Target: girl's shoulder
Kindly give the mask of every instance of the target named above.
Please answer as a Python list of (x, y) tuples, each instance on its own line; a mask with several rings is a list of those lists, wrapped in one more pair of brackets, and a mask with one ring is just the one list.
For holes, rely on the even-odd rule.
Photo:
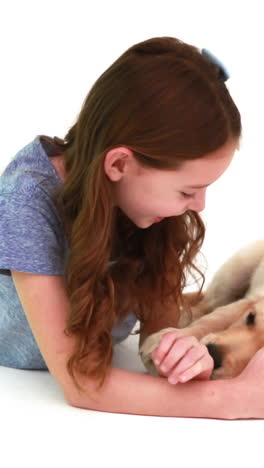
[(11, 161), (0, 178), (0, 243), (1, 247), (0, 258), (0, 269), (10, 269), (46, 274), (63, 274), (65, 256), (67, 252), (67, 242), (61, 219), (53, 197), (54, 191), (58, 186), (59, 179), (54, 168), (49, 161), (45, 161), (45, 156), (40, 152), (39, 143), (34, 140), (20, 151)]
[(58, 175), (45, 150), (40, 141), (40, 137), (37, 137), (18, 151), (12, 158), (0, 176), (0, 195), (10, 196), (14, 195), (22, 196), (25, 198), (35, 196), (35, 192), (39, 189), (46, 193), (46, 195), (52, 197), (54, 191), (61, 182), (61, 180)]

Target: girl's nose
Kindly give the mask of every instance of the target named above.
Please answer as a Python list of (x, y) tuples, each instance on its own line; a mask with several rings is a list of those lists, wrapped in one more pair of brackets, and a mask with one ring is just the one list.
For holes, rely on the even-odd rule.
[(194, 198), (190, 203), (188, 209), (199, 212), (202, 211), (205, 207), (205, 190), (198, 192), (197, 192)]

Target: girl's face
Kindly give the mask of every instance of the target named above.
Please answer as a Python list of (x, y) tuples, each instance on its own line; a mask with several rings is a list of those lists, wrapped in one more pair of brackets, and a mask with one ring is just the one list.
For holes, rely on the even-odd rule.
[[(238, 145), (237, 140), (227, 143), (219, 149), (199, 159), (186, 161), (180, 169), (164, 171), (150, 168), (145, 169), (140, 166), (130, 151), (125, 148), (116, 148), (110, 152), (109, 160), (104, 161), (107, 174), (114, 183), (114, 191), (115, 203), (139, 228), (146, 228), (153, 224), (158, 216), (163, 218), (180, 215), (189, 210), (200, 212), (205, 208), (206, 187), (215, 182), (225, 171), (231, 162)], [(116, 153), (117, 149), (122, 152)], [(119, 158), (115, 156), (119, 153)]]

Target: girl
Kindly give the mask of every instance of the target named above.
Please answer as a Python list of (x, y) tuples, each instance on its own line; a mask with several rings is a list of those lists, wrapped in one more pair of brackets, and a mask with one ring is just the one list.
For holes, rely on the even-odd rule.
[[(228, 167), (239, 144), (242, 129), (240, 115), (225, 85), (228, 76), (223, 66), (208, 53), (173, 37), (156, 37), (132, 46), (115, 61), (98, 79), (89, 92), (75, 123), (63, 139), (39, 135), (15, 155), (0, 178), (0, 365), (23, 369), (48, 369), (60, 386), (69, 405), (102, 411), (148, 415), (236, 419), (245, 417), (260, 418), (264, 415), (262, 351), (258, 352), (241, 375), (229, 381), (209, 381), (213, 363), (205, 347), (193, 337), (181, 337), (175, 333), (166, 335), (154, 354), (159, 370), (163, 362), (168, 365), (161, 378), (111, 367), (114, 345), (125, 339), (139, 319), (141, 338), (149, 333), (157, 315), (173, 300), (178, 315), (184, 300), (182, 292), (186, 283), (186, 273), (193, 268), (203, 276), (193, 262), (204, 240), (205, 228), (199, 213), (204, 208), (206, 188), (217, 180)], [(187, 383), (174, 385), (172, 380), (185, 374)]]

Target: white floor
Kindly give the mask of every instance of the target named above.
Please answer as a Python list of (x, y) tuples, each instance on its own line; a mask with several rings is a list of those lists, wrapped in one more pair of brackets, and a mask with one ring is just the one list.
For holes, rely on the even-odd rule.
[[(69, 407), (65, 402), (62, 393), (51, 375), (46, 371), (27, 371), (0, 367), (1, 460), (5, 460), (4, 468), (29, 467), (63, 467), (94, 466), (138, 467), (149, 466), (155, 467), (176, 466), (224, 467), (239, 466), (262, 466), (262, 447), (264, 420), (255, 420), (228, 421), (212, 419), (157, 417), (107, 413)], [(138, 336), (131, 336), (123, 343), (115, 347), (114, 366), (134, 371), (145, 372), (137, 353)]]

